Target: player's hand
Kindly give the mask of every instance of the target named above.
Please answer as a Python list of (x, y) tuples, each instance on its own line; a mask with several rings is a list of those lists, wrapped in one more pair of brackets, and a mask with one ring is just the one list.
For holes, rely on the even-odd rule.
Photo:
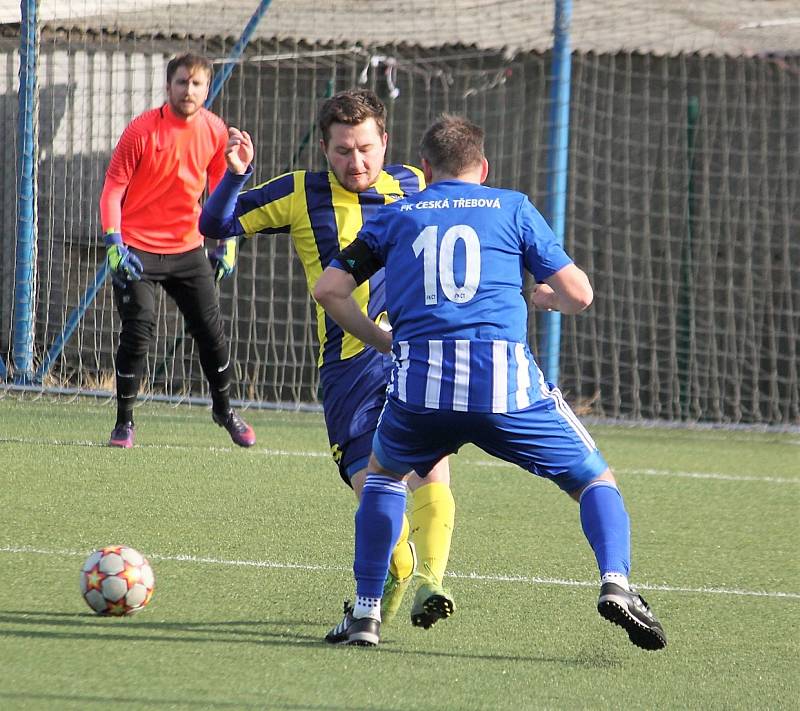
[(228, 140), (224, 154), (227, 166), (230, 172), (239, 175), (243, 175), (247, 170), (248, 166), (252, 163), (254, 155), (254, 149), (252, 140), (249, 134), (234, 127), (228, 127)]
[(378, 341), (375, 345), (376, 349), (382, 354), (387, 355), (391, 353), (392, 343), (392, 336), (391, 331), (385, 331), (381, 329), (380, 336), (378, 336)]
[(376, 345), (376, 349), (384, 355), (391, 353), (392, 339), (392, 328), (388, 318), (387, 311), (382, 311), (375, 320), (375, 323), (386, 336), (382, 337), (381, 344)]
[(208, 253), (209, 260), (214, 271), (215, 281), (218, 282), (234, 273), (237, 254), (237, 242), (236, 238), (231, 238), (219, 242), (219, 244), (212, 252)]
[(540, 309), (552, 311), (557, 309), (557, 296), (553, 289), (547, 284), (543, 283), (539, 283), (534, 286), (532, 293), (532, 302), (534, 306)]
[(124, 245), (121, 235), (117, 232), (106, 234), (104, 240), (107, 250), (107, 256), (108, 264), (115, 282), (123, 284), (129, 281), (137, 281), (141, 279), (143, 266), (139, 258)]

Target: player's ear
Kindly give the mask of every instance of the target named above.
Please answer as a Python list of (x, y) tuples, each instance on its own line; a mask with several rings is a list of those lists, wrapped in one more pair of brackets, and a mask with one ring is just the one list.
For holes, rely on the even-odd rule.
[(489, 170), (489, 166), (487, 158), (483, 158), (482, 161), (481, 173), (479, 182), (482, 184), (484, 183), (488, 176)]
[(426, 184), (430, 184), (432, 181), (433, 173), (432, 168), (430, 162), (426, 158), (422, 157), (421, 160), (421, 165)]

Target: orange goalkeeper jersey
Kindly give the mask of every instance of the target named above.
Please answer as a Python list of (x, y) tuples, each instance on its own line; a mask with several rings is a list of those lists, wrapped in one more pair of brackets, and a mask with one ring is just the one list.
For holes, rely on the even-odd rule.
[(186, 252), (203, 244), (203, 238), (198, 230), (199, 202), (207, 183), (212, 191), (226, 171), (224, 152), (227, 140), (227, 129), (221, 118), (203, 108), (189, 121), (179, 119), (166, 104), (161, 107), (147, 111), (135, 118), (125, 129), (113, 153), (100, 200), (101, 218), (104, 231), (118, 228), (126, 245), (159, 254), (172, 254)]

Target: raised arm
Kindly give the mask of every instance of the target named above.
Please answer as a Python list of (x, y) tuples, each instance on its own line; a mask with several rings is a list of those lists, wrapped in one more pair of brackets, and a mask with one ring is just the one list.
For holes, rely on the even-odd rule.
[(244, 175), (252, 162), (254, 157), (254, 149), (251, 137), (246, 131), (241, 131), (234, 127), (229, 127), (228, 132), (228, 141), (225, 150), (225, 159), (228, 170), (232, 173), (239, 175)]
[(213, 239), (225, 239), (243, 234), (244, 231), (235, 216), (235, 210), (239, 193), (252, 173), (249, 169), (245, 174), (239, 175), (226, 171), (220, 183), (210, 195), (203, 207), (199, 220), (199, 230), (205, 237)]
[(252, 173), (251, 163), (254, 156), (253, 144), (249, 134), (234, 127), (228, 127), (228, 139), (224, 153), (227, 170), (219, 183), (215, 188), (204, 205), (200, 216), (199, 225), (200, 232), (207, 238), (216, 239), (225, 239), (242, 234), (243, 230), (235, 216), (237, 196)]
[(220, 239), (243, 235), (287, 233), (292, 231), (295, 217), (295, 173), (284, 173), (245, 191), (243, 186), (252, 174), (253, 145), (249, 135), (231, 127), (225, 153), (227, 169), (220, 183), (207, 199), (200, 216), (200, 231), (206, 237)]

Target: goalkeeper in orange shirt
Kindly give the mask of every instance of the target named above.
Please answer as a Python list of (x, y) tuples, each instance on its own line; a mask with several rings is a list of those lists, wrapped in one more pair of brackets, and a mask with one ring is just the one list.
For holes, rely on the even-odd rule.
[(166, 67), (166, 104), (135, 117), (125, 129), (113, 153), (101, 195), (100, 211), (116, 303), (122, 323), (115, 363), (117, 407), (116, 423), (108, 445), (127, 449), (134, 445), (134, 407), (148, 349), (156, 326), (156, 284), (160, 285), (177, 304), (199, 351), (201, 365), (210, 387), (213, 421), (226, 430), (235, 444), (248, 448), (256, 442), (253, 430), (230, 405), (232, 369), (214, 282), (234, 271), (236, 240), (223, 240), (207, 258), (198, 224), (200, 209), (199, 200), (207, 185), (213, 190), (225, 172), (226, 125), (220, 118), (203, 107), (209, 91), (212, 69), (209, 60), (199, 55), (183, 54), (171, 60)]

